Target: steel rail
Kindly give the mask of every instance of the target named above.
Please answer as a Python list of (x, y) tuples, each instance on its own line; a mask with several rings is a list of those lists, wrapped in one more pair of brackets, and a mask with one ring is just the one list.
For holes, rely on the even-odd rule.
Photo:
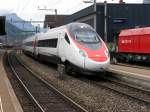
[(51, 89), (57, 94), (60, 96), (66, 101), (73, 107), (79, 111), (82, 112), (89, 112), (77, 103), (75, 102), (70, 98), (65, 95), (57, 89), (52, 85), (45, 80), (40, 77), (36, 75), (35, 74), (32, 70), (23, 63), (16, 57), (17, 60), (20, 64), (21, 65), (35, 77), (44, 83), (47, 87)]
[(37, 106), (40, 110), (41, 112), (45, 112), (43, 108), (42, 107), (31, 93), (25, 85), (18, 75), (18, 74), (15, 70), (11, 63), (9, 55), (8, 56), (8, 62), (13, 73), (17, 78), (20, 83), (26, 91), (31, 98), (33, 102), (34, 101)]
[[(93, 84), (99, 87), (102, 86), (100, 87), (106, 88), (113, 91), (128, 97), (130, 97), (136, 100), (143, 102), (147, 104), (150, 104), (150, 100), (147, 100), (135, 97), (134, 95), (131, 95), (121, 91), (115, 89), (108, 86), (104, 84), (98, 83), (100, 82), (97, 83), (93, 81)], [(125, 86), (131, 88), (129, 89), (134, 89), (140, 91), (145, 92), (149, 94), (150, 94), (150, 91), (144, 90), (145, 89), (136, 88), (136, 87), (125, 83), (120, 81), (120, 82), (115, 81), (112, 79), (105, 76), (102, 76), (100, 77), (108, 81), (111, 81), (111, 83), (116, 83), (116, 86), (118, 83), (118, 86)]]

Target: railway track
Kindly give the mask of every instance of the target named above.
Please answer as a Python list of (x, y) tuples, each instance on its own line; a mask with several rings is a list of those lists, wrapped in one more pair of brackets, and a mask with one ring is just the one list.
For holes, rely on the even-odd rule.
[(130, 97), (136, 100), (141, 101), (145, 103), (150, 104), (150, 92), (143, 89), (137, 88), (131, 85), (120, 81), (114, 80), (110, 78), (103, 78), (110, 84), (105, 85), (107, 84), (100, 84), (102, 85), (98, 84), (98, 85), (103, 86), (111, 90), (115, 91), (120, 94)]
[(106, 76), (98, 76), (90, 78), (92, 77), (90, 76), (86, 76), (81, 79), (82, 80), (88, 83), (95, 85), (95, 86), (110, 90), (111, 91), (116, 93), (127, 97), (132, 99), (136, 101), (142, 102), (148, 104), (150, 104), (150, 91), (140, 88), (138, 88), (129, 84), (116, 79), (114, 79), (110, 77), (108, 77), (109, 73), (104, 75), (108, 75)]
[(24, 89), (32, 101), (37, 107), (39, 111), (40, 112), (89, 112), (83, 108), (79, 105), (77, 104), (72, 100), (59, 91), (54, 87), (48, 83), (44, 80), (34, 75), (34, 73), (30, 70), (21, 64), (17, 59), (14, 54), (10, 53), (8, 56), (8, 61), (10, 66), (13, 73), (17, 78)]

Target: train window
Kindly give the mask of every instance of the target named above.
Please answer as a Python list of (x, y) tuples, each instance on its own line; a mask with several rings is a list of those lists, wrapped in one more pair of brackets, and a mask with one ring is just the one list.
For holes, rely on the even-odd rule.
[(57, 43), (58, 39), (47, 39), (45, 40), (39, 40), (38, 43), (38, 47), (49, 47), (56, 48), (57, 47)]
[(66, 42), (70, 44), (70, 41), (67, 34), (65, 34), (65, 40), (68, 41)]
[(85, 30), (81, 29), (83, 30), (78, 30), (74, 31), (74, 35), (75, 35), (77, 41), (81, 42), (85, 42), (86, 44), (86, 42), (91, 43), (91, 42), (94, 43), (92, 42), (96, 43), (101, 41), (100, 40), (99, 38), (95, 32), (90, 30), (87, 30), (83, 29)]

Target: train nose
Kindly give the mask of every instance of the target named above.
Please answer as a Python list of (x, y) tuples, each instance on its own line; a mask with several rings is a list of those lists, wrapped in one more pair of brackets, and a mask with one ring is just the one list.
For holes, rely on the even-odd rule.
[(110, 58), (105, 59), (105, 57), (100, 57), (102, 58), (96, 57), (92, 57), (95, 59), (90, 60), (92, 59), (86, 58), (85, 59), (84, 68), (88, 70), (95, 71), (102, 71), (106, 69), (110, 62)]
[(107, 57), (105, 53), (101, 54), (94, 54), (90, 56), (89, 55), (89, 59), (90, 59), (97, 62), (102, 62), (106, 61), (108, 57)]

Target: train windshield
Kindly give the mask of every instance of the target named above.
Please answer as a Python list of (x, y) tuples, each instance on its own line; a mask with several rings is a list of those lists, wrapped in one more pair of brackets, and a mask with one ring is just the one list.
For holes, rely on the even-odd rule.
[(99, 43), (100, 41), (100, 40), (99, 36), (96, 34), (97, 33), (91, 30), (85, 29), (79, 29), (74, 31), (74, 35), (76, 39), (78, 42), (89, 43)]
[(82, 23), (71, 23), (68, 27), (73, 39), (76, 40), (76, 41), (84, 46), (93, 50), (95, 50), (99, 49), (102, 45), (102, 41), (100, 37), (94, 30), (90, 25)]

